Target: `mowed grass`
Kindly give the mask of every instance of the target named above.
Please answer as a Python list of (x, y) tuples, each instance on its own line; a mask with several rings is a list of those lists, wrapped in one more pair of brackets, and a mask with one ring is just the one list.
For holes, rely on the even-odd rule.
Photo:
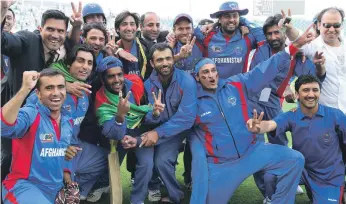
[[(234, 204), (262, 204), (263, 200), (263, 196), (262, 195), (255, 184), (252, 176), (251, 176), (243, 182), (236, 191), (233, 196), (229, 203)], [(129, 204), (130, 202), (131, 185), (130, 178), (130, 173), (126, 169), (126, 162), (123, 162), (123, 165), (121, 167), (121, 172), (123, 191), (123, 204)], [(182, 174), (183, 174), (184, 170), (183, 158), (183, 154), (181, 153), (178, 158), (179, 164), (176, 169), (176, 176), (183, 189), (185, 193), (185, 198), (182, 204), (188, 204), (190, 199), (190, 192), (183, 186), (184, 182)], [(309, 204), (309, 199), (305, 193), (302, 195), (297, 195), (295, 203), (300, 204)], [(104, 195), (98, 204), (109, 204), (109, 195)], [(290, 110), (295, 107), (295, 104), (284, 104), (284, 111)], [(289, 147), (291, 143), (291, 136), (292, 135), (288, 134), (289, 138)], [(144, 203), (150, 203), (147, 199)], [(167, 196), (167, 193), (162, 194)]]

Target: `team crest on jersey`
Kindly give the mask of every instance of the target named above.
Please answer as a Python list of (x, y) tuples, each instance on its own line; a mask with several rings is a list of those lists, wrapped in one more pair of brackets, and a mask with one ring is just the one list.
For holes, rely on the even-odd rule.
[(69, 112), (71, 112), (71, 106), (70, 105), (66, 105), (62, 107)]
[(241, 55), (242, 53), (242, 48), (240, 47), (236, 47), (232, 50), (231, 51), (231, 56), (232, 54), (237, 55)]
[(43, 133), (45, 134), (40, 134), (40, 139), (43, 143), (52, 142), (53, 142), (53, 136), (55, 136), (51, 133)]
[(222, 52), (222, 48), (218, 46), (213, 45), (212, 47), (211, 45), (211, 49), (213, 52), (220, 53)]
[(326, 133), (325, 135), (324, 133), (323, 139), (325, 143), (329, 143), (329, 142), (331, 138), (330, 134)]
[(229, 97), (228, 99), (228, 103), (229, 103), (233, 106), (237, 105), (236, 104), (236, 98), (234, 97)]
[(176, 62), (175, 65), (177, 68), (182, 68), (184, 65), (184, 60), (179, 60), (181, 61)]

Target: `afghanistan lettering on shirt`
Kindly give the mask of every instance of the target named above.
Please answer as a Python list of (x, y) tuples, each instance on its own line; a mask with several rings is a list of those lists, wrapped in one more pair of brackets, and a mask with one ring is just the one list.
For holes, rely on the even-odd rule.
[(66, 148), (42, 148), (41, 150), (40, 157), (61, 157), (65, 156), (65, 154)]
[(219, 57), (217, 58), (212, 58), (212, 59), (216, 64), (221, 63), (228, 63), (232, 64), (235, 63), (239, 63), (239, 64), (243, 62), (243, 58), (241, 57)]

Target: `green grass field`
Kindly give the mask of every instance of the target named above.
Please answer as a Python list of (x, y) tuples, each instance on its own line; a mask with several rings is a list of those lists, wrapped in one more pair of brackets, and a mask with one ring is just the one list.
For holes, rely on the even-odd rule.
[[(252, 175), (242, 183), (233, 196), (230, 202), (232, 204), (262, 204), (263, 200), (263, 196), (258, 189), (255, 184)], [(125, 161), (121, 167), (121, 173), (123, 189), (123, 204), (130, 204), (130, 194), (131, 190), (130, 173), (126, 169)], [(180, 164), (177, 167), (176, 176), (183, 189), (185, 193), (185, 198), (183, 204), (189, 204), (190, 193), (183, 185), (183, 179), (182, 175), (184, 171), (183, 158), (183, 154), (180, 154), (178, 159)], [(308, 198), (305, 193), (302, 195), (296, 195), (296, 204), (308, 204), (309, 202)], [(106, 204), (110, 203), (109, 200), (108, 195), (104, 195), (98, 204)], [(290, 110), (291, 108), (295, 107), (295, 104), (284, 104), (284, 111)], [(144, 203), (150, 203), (148, 200)], [(289, 140), (291, 139), (289, 133)], [(166, 193), (162, 195), (167, 195)]]

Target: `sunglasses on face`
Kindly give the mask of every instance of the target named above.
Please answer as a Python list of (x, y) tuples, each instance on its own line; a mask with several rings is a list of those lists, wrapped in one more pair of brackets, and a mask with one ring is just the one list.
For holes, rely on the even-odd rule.
[(328, 29), (332, 27), (333, 26), (336, 30), (336, 28), (340, 28), (342, 24), (340, 23), (333, 23), (335, 24), (327, 23), (323, 23), (323, 25), (322, 23), (323, 27)]

